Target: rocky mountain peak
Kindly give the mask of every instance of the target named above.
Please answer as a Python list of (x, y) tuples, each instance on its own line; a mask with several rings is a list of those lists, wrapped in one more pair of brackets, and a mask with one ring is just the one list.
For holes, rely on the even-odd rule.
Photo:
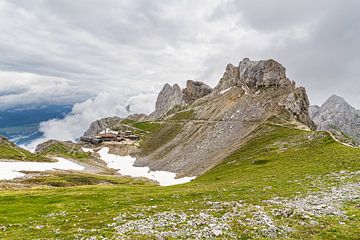
[(183, 94), (181, 89), (178, 84), (174, 84), (172, 87), (167, 83), (166, 83), (163, 88), (160, 92), (157, 98), (155, 109), (155, 110), (151, 115), (150, 113), (149, 119), (157, 119), (162, 117), (163, 116), (170, 110), (177, 105), (181, 105), (183, 101)]
[(310, 117), (314, 121), (317, 126), (317, 130), (339, 131), (351, 137), (360, 145), (360, 117), (357, 110), (352, 106), (343, 98), (336, 95), (332, 95), (323, 103), (321, 107), (317, 107), (315, 106), (311, 107)]
[(335, 105), (333, 104), (340, 105), (346, 105), (351, 107), (351, 106), (345, 99), (341, 97), (336, 95), (333, 95), (329, 97), (324, 103), (322, 107), (326, 107), (328, 105)]
[(201, 98), (211, 93), (213, 89), (211, 87), (200, 81), (187, 80), (186, 87), (187, 88), (183, 89), (183, 99), (185, 103), (188, 103), (195, 100), (199, 98)]
[(279, 63), (272, 59), (266, 60), (252, 61), (248, 58), (244, 58), (237, 67), (231, 64), (228, 64), (224, 74), (218, 85), (216, 86), (215, 91), (218, 92), (222, 91), (234, 86), (240, 86), (246, 85), (249, 87), (268, 87), (273, 86), (286, 87), (294, 85), (286, 76), (286, 69)]
[(235, 66), (232, 64), (228, 64), (226, 67), (225, 72), (219, 82), (218, 85), (214, 88), (214, 92), (218, 93), (219, 92), (223, 91), (230, 88), (234, 86), (239, 86), (240, 84), (240, 75), (239, 68)]
[(272, 59), (256, 61), (252, 61), (246, 58), (239, 62), (240, 80), (245, 83), (249, 86), (258, 87), (265, 86), (263, 87), (276, 86), (287, 86), (291, 84), (285, 73), (286, 69), (279, 63)]

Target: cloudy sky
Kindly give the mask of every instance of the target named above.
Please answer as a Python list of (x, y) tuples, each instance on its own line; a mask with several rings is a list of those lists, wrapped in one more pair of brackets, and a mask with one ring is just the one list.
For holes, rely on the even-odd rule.
[(157, 1), (143, 0), (0, 0), (0, 109), (9, 108), (19, 105), (54, 103), (75, 103), (87, 100), (83, 105), (90, 106), (95, 104), (97, 110), (102, 104), (107, 105), (101, 115), (112, 107), (119, 108), (128, 103), (132, 104), (135, 111), (150, 112), (154, 105), (156, 95), (165, 82), (185, 84), (186, 79), (201, 80), (214, 87), (223, 73), (227, 62), (237, 64), (242, 58), (261, 59), (273, 58), (283, 64), (287, 69), (288, 76), (299, 84), (306, 87), (312, 104), (320, 104), (333, 93), (343, 96), (353, 105), (360, 108), (360, 13), (360, 0), (337, 1), (331, 0), (272, 0), (196, 0), (161, 0)]
[(139, 109), (150, 112), (156, 94), (165, 82), (184, 84), (187, 79), (203, 80), (214, 87), (221, 76), (227, 63), (237, 64), (242, 58), (260, 59), (273, 58), (282, 63), (287, 69), (289, 77), (307, 88), (312, 102), (318, 104), (331, 94), (335, 93), (343, 96), (355, 106), (360, 107), (360, 55), (360, 1), (354, 0), (343, 1), (321, 0), (317, 1), (259, 0), (215, 0), (199, 1), (101, 0), (0, 0), (0, 109), (21, 104), (46, 103), (75, 103), (97, 95), (104, 91), (119, 95), (121, 100), (141, 95), (139, 102), (146, 101)]

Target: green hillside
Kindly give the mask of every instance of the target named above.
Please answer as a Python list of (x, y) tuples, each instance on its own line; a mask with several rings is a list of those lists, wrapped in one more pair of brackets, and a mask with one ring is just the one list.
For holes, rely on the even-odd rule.
[(42, 155), (36, 154), (34, 154), (24, 149), (18, 147), (4, 138), (0, 137), (0, 159), (12, 160), (25, 161), (33, 161), (44, 162), (51, 161), (50, 159)]
[(188, 184), (166, 187), (133, 184), (84, 186), (57, 188), (39, 188), (0, 191), (0, 239), (15, 239), (20, 236), (24, 239), (42, 238), (71, 239), (85, 239), (96, 236), (96, 239), (112, 238), (145, 239), (178, 239), (180, 235), (185, 239), (199, 238), (234, 239), (247, 239), (251, 238), (266, 239), (357, 239), (360, 234), (360, 222), (359, 195), (360, 163), (360, 149), (347, 147), (336, 142), (328, 133), (298, 130), (290, 126), (283, 126), (273, 122), (268, 122), (257, 129), (252, 138), (237, 151), (223, 161), (224, 162)]

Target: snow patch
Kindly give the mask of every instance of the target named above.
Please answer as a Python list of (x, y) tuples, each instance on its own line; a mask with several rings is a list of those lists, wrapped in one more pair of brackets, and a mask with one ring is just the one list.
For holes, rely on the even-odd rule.
[(87, 153), (89, 152), (92, 153), (95, 151), (93, 149), (89, 148), (82, 147), (82, 151), (86, 152)]
[(26, 174), (22, 173), (22, 171), (32, 171), (39, 172), (43, 171), (62, 170), (77, 170), (79, 171), (84, 170), (84, 167), (68, 160), (60, 157), (56, 157), (57, 162), (52, 163), (46, 162), (19, 162), (21, 161), (13, 162), (0, 162), (0, 180), (12, 180), (16, 178), (20, 178), (25, 176)]
[(229, 91), (232, 87), (230, 87), (220, 92), (220, 94), (223, 94)]
[(98, 153), (103, 161), (107, 163), (108, 167), (115, 169), (121, 174), (126, 176), (137, 177), (144, 177), (158, 182), (162, 186), (167, 186), (185, 183), (191, 181), (197, 177), (187, 177), (176, 179), (176, 173), (169, 172), (165, 171), (150, 171), (149, 167), (135, 167), (134, 164), (137, 159), (130, 156), (122, 156), (111, 154), (109, 152), (109, 148), (105, 147), (98, 151)]

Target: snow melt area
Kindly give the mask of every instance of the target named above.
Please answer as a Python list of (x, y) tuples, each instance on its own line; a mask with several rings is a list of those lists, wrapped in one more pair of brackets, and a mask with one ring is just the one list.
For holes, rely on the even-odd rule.
[(149, 167), (135, 167), (134, 164), (137, 159), (130, 156), (122, 156), (111, 154), (109, 152), (109, 148), (105, 147), (98, 151), (98, 153), (103, 161), (107, 163), (108, 167), (115, 169), (121, 174), (126, 176), (137, 177), (144, 177), (158, 182), (162, 186), (167, 186), (185, 183), (191, 181), (197, 177), (187, 177), (176, 179), (176, 173), (169, 172), (165, 171), (150, 171)]
[(232, 87), (230, 87), (220, 92), (220, 94), (223, 94), (229, 91)]
[(89, 148), (82, 147), (82, 151), (86, 152), (87, 153), (89, 152), (92, 153), (95, 151), (93, 149)]
[(0, 162), (0, 180), (12, 180), (12, 179), (24, 177), (26, 174), (22, 173), (22, 171), (28, 171), (39, 172), (43, 171), (62, 170), (77, 170), (79, 171), (84, 170), (84, 167), (75, 163), (60, 157), (56, 157), (57, 162), (22, 162), (18, 161), (14, 162)]

